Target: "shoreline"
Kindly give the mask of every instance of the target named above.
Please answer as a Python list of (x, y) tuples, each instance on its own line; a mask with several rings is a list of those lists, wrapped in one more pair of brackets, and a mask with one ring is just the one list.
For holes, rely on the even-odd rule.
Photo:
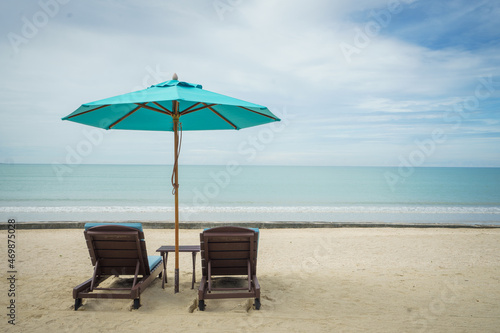
[[(263, 222), (181, 222), (179, 224), (179, 229), (200, 229), (221, 226), (240, 226), (252, 228), (269, 229), (306, 229), (310, 228), (314, 229), (321, 228), (444, 228), (455, 229), (459, 228), (478, 229), (493, 229), (500, 228), (500, 222), (492, 223), (473, 222), (467, 223), (396, 223), (374, 222), (290, 222), (285, 221)], [(86, 222), (76, 221), (44, 221), (22, 222), (15, 221), (16, 229), (22, 229), (26, 230), (33, 229), (82, 229)], [(145, 222), (134, 220), (132, 221), (87, 221), (94, 223), (141, 223), (145, 229), (175, 229), (175, 222), (153, 221)], [(9, 225), (7, 222), (0, 222), (0, 230), (7, 230)]]

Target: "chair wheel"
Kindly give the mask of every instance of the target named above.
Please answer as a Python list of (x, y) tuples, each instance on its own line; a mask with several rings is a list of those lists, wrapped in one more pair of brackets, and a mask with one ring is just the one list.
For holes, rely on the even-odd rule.
[(205, 304), (204, 300), (199, 300), (198, 307), (200, 311), (204, 311), (205, 309)]
[(260, 298), (255, 298), (255, 302), (254, 305), (256, 310), (259, 310), (261, 306)]
[(133, 309), (134, 307), (134, 309), (138, 309), (141, 305), (140, 304), (140, 299), (138, 298), (139, 299), (134, 299)]

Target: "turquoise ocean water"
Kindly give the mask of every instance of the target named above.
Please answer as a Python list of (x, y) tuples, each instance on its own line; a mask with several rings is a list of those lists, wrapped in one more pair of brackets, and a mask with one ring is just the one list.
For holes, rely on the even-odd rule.
[[(231, 166), (179, 166), (180, 221), (301, 221), (415, 223), (457, 223), (500, 224), (500, 168), (415, 168), (406, 170), (388, 167), (325, 167)], [(171, 166), (123, 165), (75, 165), (57, 169), (50, 165), (30, 165), (0, 164), (0, 220), (15, 218), (18, 222), (31, 221), (174, 221), (174, 198), (170, 181)]]

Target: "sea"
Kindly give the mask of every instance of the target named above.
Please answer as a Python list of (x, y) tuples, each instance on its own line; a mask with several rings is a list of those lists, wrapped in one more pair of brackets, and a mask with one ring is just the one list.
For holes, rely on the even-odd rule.
[[(179, 205), (180, 223), (199, 221), (222, 222), (312, 222), (426, 224), (455, 224), (500, 225), (500, 168), (400, 167), (327, 167), (305, 166), (250, 166), (230, 164), (221, 166), (179, 165)], [(18, 222), (49, 221), (143, 221), (174, 222), (174, 198), (171, 179), (172, 165), (48, 165), (0, 164), (0, 222), (14, 219)]]

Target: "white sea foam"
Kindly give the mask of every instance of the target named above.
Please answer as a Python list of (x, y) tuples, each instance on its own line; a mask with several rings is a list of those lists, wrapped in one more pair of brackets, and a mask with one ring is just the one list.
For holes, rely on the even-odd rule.
[[(181, 212), (197, 214), (208, 213), (232, 214), (239, 213), (245, 214), (250, 213), (264, 214), (269, 213), (308, 214), (312, 213), (333, 214), (337, 213), (370, 214), (368, 213), (378, 214), (382, 213), (387, 214), (500, 214), (500, 206), (260, 206), (256, 207), (248, 206), (228, 206), (224, 207), (214, 206), (199, 206), (193, 207), (185, 206), (180, 208)], [(26, 207), (20, 206), (10, 206), (6, 207), (0, 207), (0, 213), (169, 213), (174, 212), (174, 207), (148, 206), (52, 206), (44, 207), (30, 206)]]

